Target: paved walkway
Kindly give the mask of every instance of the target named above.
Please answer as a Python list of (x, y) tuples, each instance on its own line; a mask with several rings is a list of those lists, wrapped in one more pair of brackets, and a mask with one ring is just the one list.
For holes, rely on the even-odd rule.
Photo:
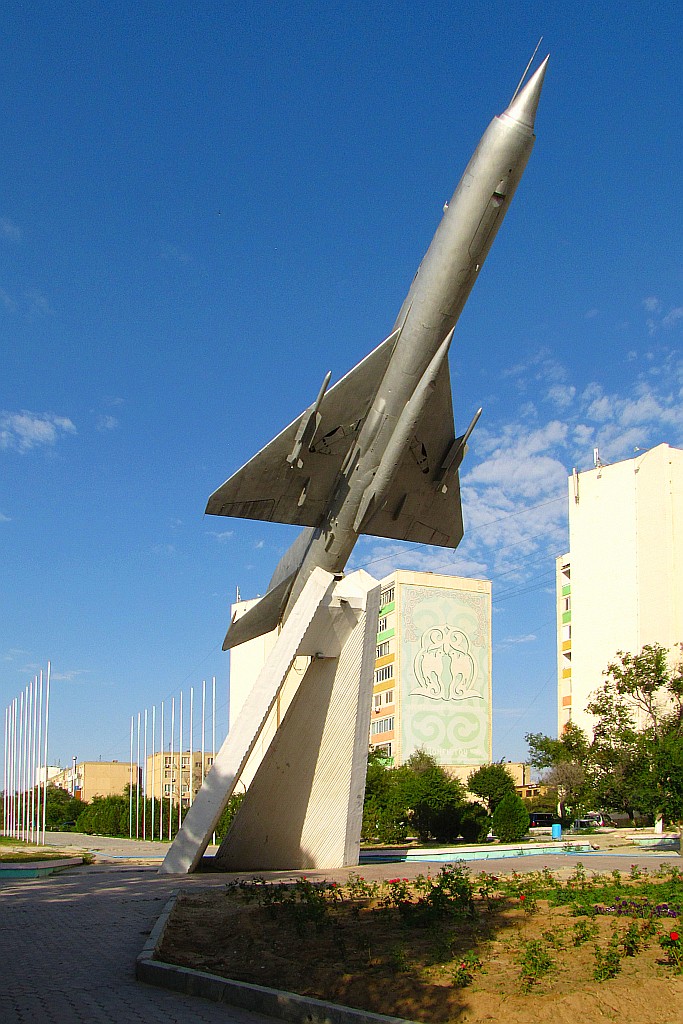
[[(94, 866), (72, 870), (44, 879), (0, 882), (0, 1021), (4, 1024), (155, 1024), (266, 1024), (270, 1019), (138, 983), (134, 977), (135, 960), (177, 881), (157, 874), (154, 868), (114, 868)], [(206, 878), (196, 879), (206, 886)], [(184, 885), (194, 884), (195, 876)]]
[[(166, 901), (174, 890), (225, 885), (226, 875), (159, 876), (158, 865), (124, 865), (120, 862), (79, 867), (44, 879), (0, 881), (0, 1023), (7, 1024), (187, 1024), (269, 1024), (269, 1018), (137, 983), (134, 977), (134, 962)], [(654, 869), (662, 862), (671, 862), (671, 855), (634, 851), (630, 854), (525, 857), (471, 864), (471, 871), (501, 873), (536, 870), (546, 866), (566, 874), (582, 861), (589, 873), (617, 868), (628, 872), (631, 862)], [(429, 864), (371, 865), (354, 870), (367, 878), (391, 877), (398, 869), (403, 878), (430, 871)], [(330, 873), (307, 871), (307, 876), (342, 880), (350, 873), (348, 869)], [(274, 879), (291, 878), (291, 873), (270, 873)], [(134, 855), (141, 855), (137, 847), (122, 847)], [(436, 874), (442, 865), (433, 864), (430, 870)]]

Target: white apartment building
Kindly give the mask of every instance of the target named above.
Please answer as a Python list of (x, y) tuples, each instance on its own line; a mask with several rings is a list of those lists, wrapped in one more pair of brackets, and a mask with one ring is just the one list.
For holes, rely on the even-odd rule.
[(384, 751), (398, 765), (404, 762), (421, 747), (435, 756), (438, 763), (463, 780), (477, 767), (492, 760), (491, 659), (491, 582), (431, 573), (398, 570), (381, 581), (381, 589), (370, 740), (370, 746)]
[[(417, 749), (424, 748), (453, 773), (464, 779), (475, 768), (491, 761), (491, 582), (453, 576), (398, 570), (382, 580), (373, 697), (368, 743), (385, 751), (395, 764), (402, 764)], [(230, 652), (230, 724), (231, 728), (276, 638), (276, 631), (233, 648)], [(296, 692), (309, 659), (297, 657), (242, 774), (238, 792), (249, 785)], [(256, 602), (243, 600), (232, 606), (232, 613), (241, 616)]]
[(592, 719), (585, 709), (591, 695), (604, 681), (603, 672), (619, 650), (634, 653), (655, 642), (671, 650), (683, 639), (683, 450), (663, 444), (608, 467), (598, 463), (591, 471), (573, 473), (569, 480), (569, 553), (557, 559), (556, 576), (558, 671), (558, 734), (571, 719), (591, 735)]

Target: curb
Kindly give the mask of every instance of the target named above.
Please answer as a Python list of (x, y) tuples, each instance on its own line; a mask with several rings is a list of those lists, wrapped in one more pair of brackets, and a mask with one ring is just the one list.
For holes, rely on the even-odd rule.
[(199, 996), (250, 1011), (300, 1024), (417, 1024), (405, 1019), (378, 1014), (258, 985), (226, 979), (209, 973), (165, 963), (155, 959), (156, 951), (161, 942), (180, 891), (176, 890), (172, 894), (152, 930), (142, 951), (136, 959), (135, 974), (137, 980), (185, 994)]
[(62, 858), (51, 860), (30, 860), (13, 862), (7, 861), (0, 861), (0, 878), (20, 878), (45, 876), (65, 868), (80, 866), (84, 863), (83, 857), (74, 857), (70, 858)]

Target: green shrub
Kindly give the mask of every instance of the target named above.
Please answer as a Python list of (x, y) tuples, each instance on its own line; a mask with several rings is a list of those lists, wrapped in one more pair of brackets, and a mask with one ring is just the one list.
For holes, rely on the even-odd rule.
[(511, 843), (519, 841), (527, 834), (529, 827), (529, 815), (521, 798), (516, 793), (506, 795), (501, 801), (494, 812), (492, 818), (493, 829), (494, 833), (501, 842)]

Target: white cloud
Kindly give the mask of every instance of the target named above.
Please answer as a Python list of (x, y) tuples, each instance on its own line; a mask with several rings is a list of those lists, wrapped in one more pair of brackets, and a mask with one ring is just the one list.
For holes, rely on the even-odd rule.
[(537, 635), (532, 633), (516, 637), (510, 637), (503, 640), (498, 646), (509, 646), (529, 643), (537, 641)]
[(559, 409), (566, 409), (574, 402), (576, 395), (576, 389), (573, 385), (558, 384), (553, 386), (547, 391), (546, 400), (552, 403)]
[(176, 556), (176, 546), (167, 542), (166, 544), (157, 544), (152, 547), (152, 553), (160, 555), (170, 557)]
[(119, 420), (110, 415), (100, 415), (97, 420), (96, 426), (98, 431), (110, 431), (116, 429), (119, 425)]
[(234, 530), (227, 530), (225, 531), (207, 531), (209, 535), (215, 537), (220, 543), (224, 543), (229, 540), (234, 536)]
[(77, 433), (75, 425), (70, 419), (49, 413), (38, 414), (24, 410), (18, 413), (0, 412), (0, 449), (25, 452), (35, 448), (53, 446), (63, 435)]
[(75, 669), (61, 672), (53, 671), (51, 673), (51, 679), (54, 681), (64, 681), (68, 682), (77, 681), (80, 676), (87, 674), (89, 670), (81, 669)]

